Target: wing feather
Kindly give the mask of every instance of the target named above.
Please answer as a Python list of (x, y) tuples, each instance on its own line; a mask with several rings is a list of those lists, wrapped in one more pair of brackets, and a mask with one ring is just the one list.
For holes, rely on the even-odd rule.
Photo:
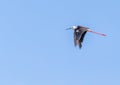
[(82, 47), (81, 42), (78, 41), (80, 41), (82, 36), (84, 32), (83, 30), (77, 29), (74, 31), (74, 44), (75, 46), (78, 45), (81, 47)]
[(88, 31), (84, 31), (82, 34), (80, 39), (79, 40), (79, 48), (83, 47), (82, 46), (82, 43), (84, 39), (85, 35), (87, 32)]
[(82, 47), (82, 43), (87, 32), (87, 28), (83, 27), (78, 27), (78, 28), (74, 30), (74, 44), (75, 46), (78, 45), (80, 49)]

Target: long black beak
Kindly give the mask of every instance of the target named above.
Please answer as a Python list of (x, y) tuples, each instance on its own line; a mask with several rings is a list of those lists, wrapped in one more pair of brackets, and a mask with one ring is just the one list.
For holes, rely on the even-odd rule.
[(68, 28), (65, 30), (69, 30), (73, 28)]

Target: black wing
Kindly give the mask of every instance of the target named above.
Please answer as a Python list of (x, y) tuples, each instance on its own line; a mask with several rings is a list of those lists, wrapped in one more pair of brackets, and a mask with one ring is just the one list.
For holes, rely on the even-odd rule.
[[(85, 33), (85, 31), (78, 29), (77, 28), (74, 32), (74, 43), (76, 45), (74, 46), (79, 45), (80, 49), (82, 47), (81, 42), (81, 40), (82, 42), (85, 34), (84, 31)], [(84, 34), (84, 35), (83, 36), (83, 34)]]
[(82, 46), (82, 43), (84, 39), (85, 35), (87, 32), (88, 31), (84, 31), (82, 34), (80, 39), (79, 40), (79, 48), (83, 47)]

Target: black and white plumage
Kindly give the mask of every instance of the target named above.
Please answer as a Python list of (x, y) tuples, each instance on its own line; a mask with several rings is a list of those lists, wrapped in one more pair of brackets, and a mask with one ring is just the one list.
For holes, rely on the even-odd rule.
[(74, 45), (77, 46), (78, 45), (80, 49), (82, 46), (82, 44), (85, 36), (87, 32), (90, 32), (101, 35), (102, 36), (107, 36), (104, 34), (100, 34), (102, 33), (95, 32), (86, 27), (80, 26), (73, 26), (71, 27), (66, 30), (71, 29), (75, 30), (74, 31)]
[(82, 46), (82, 44), (85, 36), (88, 30), (88, 28), (80, 26), (73, 26), (74, 32), (74, 44), (75, 46), (78, 45), (80, 49)]

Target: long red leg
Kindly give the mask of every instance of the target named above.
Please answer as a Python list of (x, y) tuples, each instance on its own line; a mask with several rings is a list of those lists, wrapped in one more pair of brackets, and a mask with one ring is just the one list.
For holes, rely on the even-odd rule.
[(93, 30), (88, 30), (88, 32), (93, 32), (91, 33), (97, 34), (102, 36), (106, 36), (106, 34), (104, 34), (92, 31)]

